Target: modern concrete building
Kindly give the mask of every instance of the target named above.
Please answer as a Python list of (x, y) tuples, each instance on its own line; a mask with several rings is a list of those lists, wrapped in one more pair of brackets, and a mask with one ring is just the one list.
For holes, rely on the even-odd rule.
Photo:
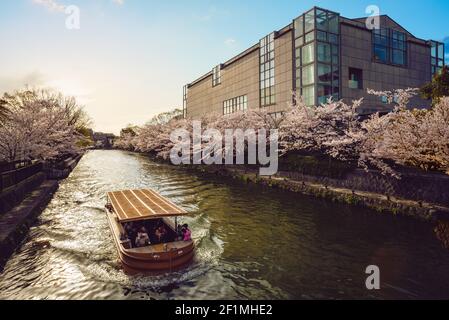
[[(444, 66), (444, 43), (417, 38), (389, 17), (385, 15), (379, 16), (380, 28), (371, 30), (366, 24), (367, 18), (348, 19), (335, 12), (315, 7), (294, 20), (285, 27), (266, 36), (253, 46), (231, 59), (214, 67), (211, 71), (184, 87), (183, 105), (185, 117), (196, 118), (209, 113), (220, 113), (224, 115), (251, 108), (267, 108), (275, 117), (287, 109), (292, 100), (292, 91), (300, 93), (307, 105), (318, 105), (331, 96), (349, 102), (354, 99), (364, 97), (365, 101), (359, 111), (360, 114), (390, 111), (393, 106), (387, 104), (386, 99), (368, 95), (366, 89), (387, 90), (412, 87), (419, 87), (430, 81), (433, 75)], [(425, 107), (430, 102), (419, 99), (413, 102)]]

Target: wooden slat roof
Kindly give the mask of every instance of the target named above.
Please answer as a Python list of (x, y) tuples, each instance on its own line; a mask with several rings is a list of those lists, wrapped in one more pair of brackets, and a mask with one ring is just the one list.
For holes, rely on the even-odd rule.
[(187, 215), (188, 213), (170, 201), (151, 189), (141, 189), (139, 190), (127, 190), (111, 192), (108, 193), (108, 198), (120, 222), (127, 222), (154, 219), (165, 217)]

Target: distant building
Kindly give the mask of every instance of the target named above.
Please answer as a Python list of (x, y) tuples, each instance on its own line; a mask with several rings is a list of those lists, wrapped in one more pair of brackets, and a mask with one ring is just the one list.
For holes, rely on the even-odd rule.
[(104, 149), (109, 149), (113, 147), (116, 137), (114, 134), (98, 132), (94, 132), (93, 134), (94, 146), (95, 148)]
[[(285, 27), (266, 36), (253, 46), (228, 61), (218, 65), (205, 75), (185, 86), (183, 96), (183, 109), (185, 117), (196, 118), (211, 112), (225, 115), (241, 110), (264, 108), (276, 115), (281, 114), (292, 100), (291, 92), (294, 90), (303, 97), (306, 104), (312, 106), (325, 102), (330, 96), (349, 102), (364, 96), (365, 100), (359, 111), (360, 115), (378, 112), (389, 112), (392, 108), (385, 99), (367, 95), (366, 89), (385, 90), (413, 87), (420, 87), (431, 80), (432, 76), (444, 66), (444, 43), (417, 38), (387, 15), (380, 16), (380, 29), (371, 30), (366, 27), (366, 18), (351, 19), (343, 17), (338, 13), (315, 7), (294, 20)], [(429, 105), (429, 101), (413, 101), (424, 107)]]

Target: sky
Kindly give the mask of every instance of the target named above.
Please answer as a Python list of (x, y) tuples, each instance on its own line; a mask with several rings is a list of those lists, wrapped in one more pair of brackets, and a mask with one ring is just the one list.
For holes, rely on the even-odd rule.
[[(0, 94), (24, 87), (25, 85), (51, 87), (78, 98), (92, 118), (94, 130), (116, 133), (129, 124), (142, 125), (156, 114), (182, 106), (182, 87), (210, 70), (214, 66), (226, 61), (257, 42), (266, 35), (285, 26), (302, 13), (315, 5), (338, 12), (343, 16), (353, 18), (366, 16), (365, 9), (370, 5), (378, 5), (382, 14), (387, 14), (416, 36), (425, 39), (444, 40), (449, 54), (449, 0), (408, 1), (396, 0), (335, 0), (329, 1), (287, 0), (115, 0), (0, 0)], [(74, 11), (66, 12), (72, 5), (79, 9), (79, 28), (67, 28), (66, 23), (74, 27)]]

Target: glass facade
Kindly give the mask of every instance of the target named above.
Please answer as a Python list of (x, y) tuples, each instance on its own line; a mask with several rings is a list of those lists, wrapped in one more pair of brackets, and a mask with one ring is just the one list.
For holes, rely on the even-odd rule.
[(377, 62), (402, 66), (407, 66), (407, 36), (405, 33), (395, 30), (387, 28), (381, 29), (373, 29), (373, 59)]
[(275, 59), (274, 61), (275, 53), (275, 49), (274, 45), (275, 33), (271, 33), (271, 34), (267, 36), (260, 40), (260, 96), (260, 107), (266, 107), (272, 105), (276, 103), (275, 94)]
[(223, 102), (223, 115), (226, 115), (234, 113), (240, 111), (246, 111), (248, 108), (248, 100), (247, 95), (243, 95), (245, 96), (241, 96), (227, 100)]
[(214, 87), (220, 84), (221, 84), (221, 65), (219, 65), (213, 68), (212, 86)]
[(445, 52), (444, 43), (439, 42), (435, 41), (431, 40), (433, 41), (430, 41), (431, 47), (431, 68), (432, 76), (440, 72), (445, 64)]
[(310, 106), (326, 102), (328, 98), (332, 97), (337, 100), (340, 98), (340, 43), (339, 20), (339, 14), (318, 8), (314, 8), (303, 15), (294, 20), (295, 70), (295, 86), (296, 92), (302, 96), (305, 103)]

